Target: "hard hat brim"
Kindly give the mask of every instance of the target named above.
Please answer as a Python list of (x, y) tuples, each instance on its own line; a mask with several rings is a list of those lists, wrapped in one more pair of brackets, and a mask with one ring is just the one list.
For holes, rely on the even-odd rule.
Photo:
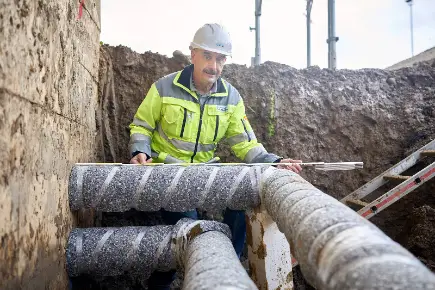
[(196, 43), (192, 42), (189, 48), (192, 50), (192, 49), (199, 48), (204, 50), (221, 54), (232, 57), (232, 54), (227, 52), (223, 50), (212, 48), (204, 45), (200, 45)]

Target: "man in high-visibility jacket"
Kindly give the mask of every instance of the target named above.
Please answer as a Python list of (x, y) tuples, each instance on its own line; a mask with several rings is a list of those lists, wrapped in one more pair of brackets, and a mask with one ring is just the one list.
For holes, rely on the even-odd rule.
[[(130, 126), (131, 132), (129, 148), (132, 155), (131, 163), (142, 164), (150, 162), (177, 163), (193, 163), (208, 162), (214, 158), (214, 154), (217, 144), (224, 137), (230, 145), (232, 150), (237, 157), (247, 163), (282, 162), (302, 162), (298, 160), (284, 159), (274, 154), (268, 153), (258, 141), (246, 116), (244, 103), (238, 91), (229, 83), (220, 77), (227, 57), (231, 55), (232, 45), (229, 33), (219, 24), (206, 24), (197, 31), (190, 46), (192, 64), (181, 71), (165, 76), (154, 83), (149, 90), (145, 98), (139, 107)], [(233, 244), (238, 255), (242, 252), (245, 240), (246, 229), (244, 212), (227, 209), (224, 215), (224, 222), (228, 224), (233, 236)], [(168, 285), (162, 285), (172, 281), (172, 273), (157, 272), (151, 277), (149, 283), (155, 289), (167, 289)], [(162, 210), (162, 216), (166, 223), (175, 224), (180, 218), (185, 217), (197, 219), (196, 211), (181, 213), (175, 213)], [(298, 173), (302, 168), (297, 164), (293, 166), (280, 166)]]

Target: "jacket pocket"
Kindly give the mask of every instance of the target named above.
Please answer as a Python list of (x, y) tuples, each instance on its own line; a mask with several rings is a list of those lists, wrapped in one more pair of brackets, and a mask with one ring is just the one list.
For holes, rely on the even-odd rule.
[[(167, 137), (171, 139), (173, 138), (186, 140), (190, 141), (196, 137), (194, 126), (195, 121), (197, 113), (191, 110), (194, 109), (189, 105), (166, 103), (164, 103), (162, 108), (161, 125), (163, 130)], [(191, 135), (195, 135), (194, 137)]]
[(216, 143), (220, 141), (224, 137), (225, 133), (228, 128), (231, 114), (232, 110), (226, 107), (220, 106), (210, 105), (207, 109), (207, 113), (206, 118), (207, 116), (206, 127), (206, 134), (205, 143)]

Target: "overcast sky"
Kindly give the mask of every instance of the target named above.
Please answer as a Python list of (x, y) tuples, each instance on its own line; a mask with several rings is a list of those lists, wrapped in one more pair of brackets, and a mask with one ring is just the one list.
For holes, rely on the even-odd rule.
[[(101, 41), (111, 45), (125, 45), (138, 52), (152, 51), (171, 56), (173, 51), (178, 49), (187, 54), (189, 44), (196, 30), (205, 23), (216, 22), (225, 25), (233, 38), (233, 57), (229, 62), (250, 65), (251, 59), (255, 52), (255, 31), (250, 32), (249, 27), (255, 25), (254, 8), (255, 0), (137, 0), (120, 1), (116, 0), (103, 0), (102, 5), (102, 26)], [(411, 56), (410, 27), (410, 9), (404, 0), (336, 0), (336, 33), (339, 38), (337, 45), (337, 67), (354, 69), (368, 67), (384, 68)], [(298, 68), (306, 67), (306, 25), (305, 12), (306, 0), (263, 0), (261, 22), (261, 43), (262, 61), (273, 61), (283, 63)], [(416, 54), (435, 46), (435, 0), (414, 0), (413, 10), (414, 20), (414, 53)], [(312, 11), (312, 64), (327, 68), (327, 0), (314, 0)]]

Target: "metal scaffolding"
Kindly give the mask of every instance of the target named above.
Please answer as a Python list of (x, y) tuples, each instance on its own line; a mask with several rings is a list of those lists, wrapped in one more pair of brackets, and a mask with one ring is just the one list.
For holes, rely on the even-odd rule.
[(413, 57), (414, 55), (414, 43), (413, 26), (413, 1), (411, 0), (405, 0), (406, 4), (407, 2), (410, 8), (410, 24), (411, 42), (411, 53)]
[(336, 69), (336, 43), (339, 39), (335, 34), (335, 0), (328, 0), (328, 37), (327, 41), (328, 45), (328, 68), (331, 69)]
[(255, 27), (250, 27), (250, 31), (255, 30), (255, 56), (253, 59), (252, 64), (255, 65), (259, 65), (261, 62), (261, 58), (260, 37), (260, 20), (262, 4), (262, 0), (255, 0)]
[[(328, 68), (332, 69), (336, 69), (336, 43), (339, 39), (335, 34), (335, 0), (328, 0), (328, 36), (327, 40), (328, 46)], [(250, 27), (250, 31), (255, 30), (255, 56), (251, 60), (251, 65), (259, 65), (261, 62), (260, 33), (260, 20), (262, 4), (262, 0), (255, 0), (255, 27)], [(307, 44), (307, 67), (311, 66), (311, 13), (313, 2), (313, 0), (306, 0), (306, 14)], [(412, 0), (405, 0), (409, 3), (412, 4)]]
[(307, 0), (306, 11), (306, 17), (307, 37), (307, 67), (311, 66), (311, 12), (313, 1), (314, 0)]

